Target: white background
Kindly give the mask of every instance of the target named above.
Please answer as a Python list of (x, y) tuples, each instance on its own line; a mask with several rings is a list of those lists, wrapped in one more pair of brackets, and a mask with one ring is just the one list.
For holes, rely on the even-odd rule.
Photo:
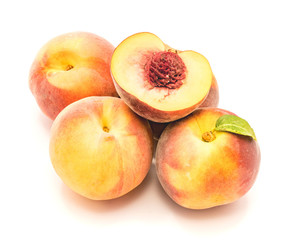
[[(290, 132), (289, 103), (290, 37), (289, 33), (290, 19), (288, 1), (184, 1), (180, 0), (172, 1), (124, 1), (60, 1), (5, 1), (1, 3), (0, 13), (1, 35), (0, 42), (1, 113), (0, 212), (1, 224), (0, 239), (159, 239), (177, 238), (182, 239), (262, 239), (268, 237), (279, 239), (290, 239), (289, 225), (290, 205), (289, 191), (290, 175), (290, 158), (289, 154)], [(100, 202), (88, 200), (74, 193), (64, 185), (54, 171), (50, 162), (48, 149), (51, 121), (41, 113), (28, 87), (28, 72), (35, 55), (42, 45), (52, 38), (60, 34), (78, 30), (92, 32), (105, 38), (116, 46), (125, 38), (132, 34), (143, 31), (148, 31), (156, 34), (168, 45), (181, 50), (194, 50), (206, 56), (218, 81), (220, 90), (220, 107), (231, 111), (246, 119), (255, 130), (262, 153), (261, 168), (255, 185), (245, 196), (235, 203), (226, 206), (200, 211), (188, 210), (177, 205), (166, 196), (156, 178), (154, 165), (143, 183), (135, 190), (123, 197), (115, 200)]]

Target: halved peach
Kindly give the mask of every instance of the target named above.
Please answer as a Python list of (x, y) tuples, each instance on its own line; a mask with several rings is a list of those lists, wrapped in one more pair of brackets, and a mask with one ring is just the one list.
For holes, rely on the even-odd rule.
[(180, 51), (172, 48), (162, 42), (162, 40), (152, 33), (143, 32), (132, 35), (119, 44), (113, 54), (111, 62), (111, 72), (117, 92), (132, 110), (141, 116), (152, 121), (159, 122), (168, 122), (176, 120), (186, 116), (196, 109), (204, 100), (208, 95), (212, 82), (213, 75), (210, 65), (206, 58), (202, 55), (193, 51)]

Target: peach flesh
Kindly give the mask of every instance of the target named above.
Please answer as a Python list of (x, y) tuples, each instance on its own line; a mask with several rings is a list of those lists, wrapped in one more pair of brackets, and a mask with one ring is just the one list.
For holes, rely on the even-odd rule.
[(122, 196), (137, 187), (143, 180), (147, 174), (151, 165), (153, 150), (153, 142), (151, 129), (147, 121), (134, 113), (121, 99), (112, 97), (88, 97), (73, 103), (66, 107), (57, 117), (53, 123), (51, 131), (50, 148), (50, 155), (52, 164), (56, 172), (65, 184), (74, 191), (79, 194), (90, 199), (97, 200), (103, 200), (116, 198)]
[(156, 152), (156, 165), (158, 178), (162, 186), (171, 199), (181, 206), (192, 209), (203, 209), (226, 204), (236, 201), (248, 192), (254, 183), (259, 169), (260, 159), (260, 151), (258, 143), (250, 137), (235, 134), (226, 132), (216, 132), (214, 137), (207, 133), (214, 129), (215, 123), (218, 118), (225, 114), (234, 114), (225, 110), (214, 108), (205, 108), (197, 110), (187, 117), (168, 126), (163, 132), (158, 142)]

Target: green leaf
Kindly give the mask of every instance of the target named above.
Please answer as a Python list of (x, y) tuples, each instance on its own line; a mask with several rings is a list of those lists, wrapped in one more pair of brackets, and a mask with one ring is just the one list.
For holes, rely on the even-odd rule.
[(223, 115), (217, 120), (215, 128), (216, 131), (224, 131), (251, 137), (255, 140), (256, 140), (256, 137), (254, 131), (246, 120), (243, 119), (234, 115)]

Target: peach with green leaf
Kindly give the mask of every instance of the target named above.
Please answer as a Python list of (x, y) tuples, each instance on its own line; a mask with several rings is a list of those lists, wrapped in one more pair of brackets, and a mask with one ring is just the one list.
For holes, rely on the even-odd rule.
[(166, 193), (178, 204), (186, 208), (195, 209), (203, 209), (226, 204), (231, 203), (239, 199), (249, 191), (255, 182), (259, 170), (260, 160), (260, 149), (255, 135), (253, 130), (245, 120), (228, 111), (216, 108), (202, 108), (197, 110), (185, 118), (170, 124), (166, 128), (163, 132), (158, 142), (156, 152), (156, 165), (158, 178)]

